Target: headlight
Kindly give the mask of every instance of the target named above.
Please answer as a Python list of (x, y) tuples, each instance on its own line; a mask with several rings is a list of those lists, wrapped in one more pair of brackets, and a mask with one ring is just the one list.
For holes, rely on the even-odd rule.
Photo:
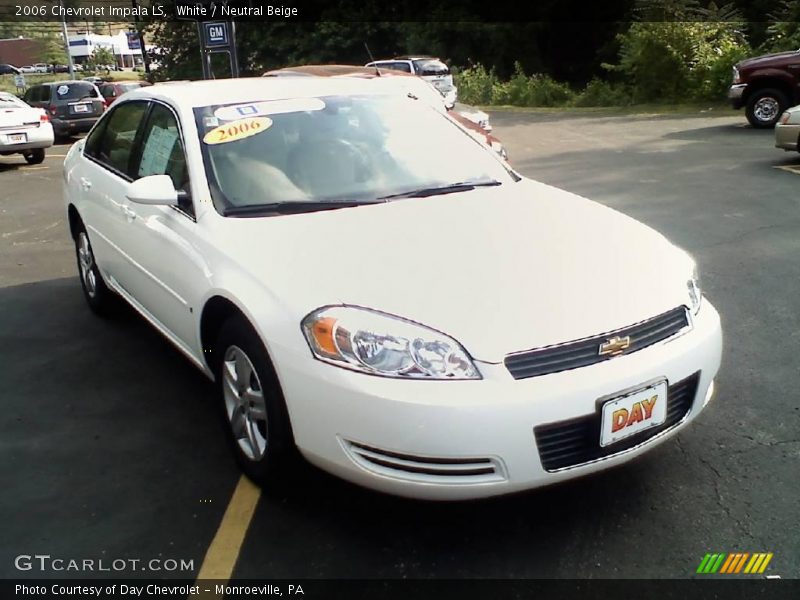
[(318, 309), (303, 319), (302, 329), (312, 352), (318, 359), (343, 367), (380, 376), (426, 379), (477, 379), (481, 378), (471, 359), (457, 341), (441, 333), (418, 324), (371, 310), (353, 307), (336, 306)]
[(788, 111), (784, 111), (781, 116), (779, 120), (780, 125), (784, 125), (789, 122), (789, 121), (791, 117), (791, 113)]
[(738, 69), (735, 65), (732, 69), (733, 75), (733, 83), (738, 85), (741, 81), (740, 74)]
[(693, 267), (690, 277), (687, 281), (687, 285), (690, 302), (690, 306), (694, 316), (699, 312), (702, 300), (702, 295), (700, 278), (698, 269), (695, 263)]

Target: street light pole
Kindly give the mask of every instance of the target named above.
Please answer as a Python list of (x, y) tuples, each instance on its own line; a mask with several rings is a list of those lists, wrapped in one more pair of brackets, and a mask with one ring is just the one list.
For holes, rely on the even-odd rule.
[(64, 40), (69, 70), (69, 75), (70, 79), (74, 79), (74, 67), (72, 58), (70, 48), (67, 30), (64, 13), (62, 0), (59, 0), (59, 4), (61, 16), (61, 23), (62, 33)]

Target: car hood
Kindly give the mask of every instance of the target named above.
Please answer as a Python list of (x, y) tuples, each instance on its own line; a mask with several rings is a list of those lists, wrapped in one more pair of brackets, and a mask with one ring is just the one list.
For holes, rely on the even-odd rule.
[(740, 69), (745, 68), (751, 68), (763, 66), (774, 66), (784, 61), (781, 59), (789, 59), (800, 60), (800, 54), (796, 51), (790, 51), (778, 53), (768, 54), (746, 59), (738, 63), (736, 67)]
[(298, 312), (290, 317), (299, 320), (313, 309), (326, 305), (345, 304), (371, 308), (409, 319), (442, 331), (458, 340), (475, 359), (499, 363), (508, 353), (565, 342), (609, 331), (645, 320), (688, 302), (686, 282), (691, 272), (691, 258), (649, 227), (601, 205), (543, 184), (525, 180), (461, 193), (300, 215), (260, 218), (228, 218), (222, 220), (229, 253), (284, 304)]

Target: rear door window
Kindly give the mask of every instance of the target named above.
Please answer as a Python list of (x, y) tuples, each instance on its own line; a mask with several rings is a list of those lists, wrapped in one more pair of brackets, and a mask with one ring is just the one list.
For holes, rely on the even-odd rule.
[(86, 142), (85, 154), (127, 178), (134, 178), (131, 167), (131, 160), (137, 135), (148, 106), (148, 102), (140, 101), (134, 101), (117, 105), (116, 103), (109, 114), (103, 121), (102, 126), (98, 126)]
[(88, 98), (95, 98), (99, 96), (95, 86), (87, 82), (73, 82), (69, 83), (57, 84), (55, 87), (56, 95), (56, 99), (60, 101), (73, 101)]

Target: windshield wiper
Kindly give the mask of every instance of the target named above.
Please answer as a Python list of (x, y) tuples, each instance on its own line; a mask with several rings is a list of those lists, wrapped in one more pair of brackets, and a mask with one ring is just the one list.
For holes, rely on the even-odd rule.
[(426, 187), (380, 197), (378, 200), (390, 200), (404, 198), (419, 198), (473, 190), (478, 187), (500, 186), (502, 182), (492, 179), (480, 180), (458, 182), (439, 186)]
[(260, 204), (256, 204), (236, 206), (230, 206), (224, 209), (223, 216), (261, 216), (271, 214), (283, 215), (284, 214), (295, 214), (331, 210), (354, 207), (366, 204), (374, 204), (379, 202), (370, 200), (362, 201), (343, 200), (341, 201), (290, 201)]

